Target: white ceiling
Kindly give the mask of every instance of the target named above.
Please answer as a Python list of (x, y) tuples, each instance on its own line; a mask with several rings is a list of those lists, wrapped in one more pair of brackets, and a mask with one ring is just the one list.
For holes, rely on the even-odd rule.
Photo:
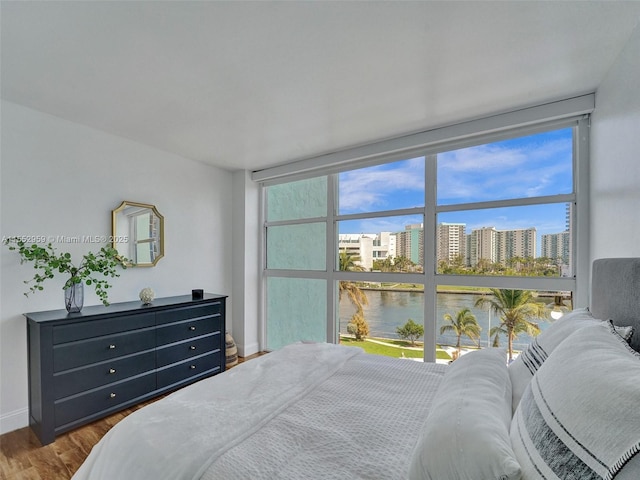
[(626, 43), (640, 16), (640, 1), (552, 1), (468, 2), (446, 1), (327, 2), (321, 1), (254, 2), (210, 1), (1, 1), (1, 92), (4, 99), (189, 158), (226, 168), (255, 170), (442, 125), (594, 91)]

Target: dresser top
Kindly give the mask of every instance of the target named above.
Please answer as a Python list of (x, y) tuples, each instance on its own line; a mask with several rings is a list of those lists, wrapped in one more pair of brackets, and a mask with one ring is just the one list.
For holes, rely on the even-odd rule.
[(103, 315), (107, 316), (120, 313), (141, 313), (149, 311), (156, 311), (179, 306), (185, 306), (196, 305), (218, 299), (225, 299), (227, 295), (204, 293), (203, 298), (194, 301), (190, 295), (155, 298), (150, 305), (143, 305), (141, 301), (136, 301), (113, 303), (107, 306), (101, 305), (87, 306), (83, 308), (81, 312), (73, 313), (68, 313), (65, 309), (25, 313), (24, 316), (30, 320), (38, 323), (59, 320), (80, 320), (84, 318), (94, 317)]

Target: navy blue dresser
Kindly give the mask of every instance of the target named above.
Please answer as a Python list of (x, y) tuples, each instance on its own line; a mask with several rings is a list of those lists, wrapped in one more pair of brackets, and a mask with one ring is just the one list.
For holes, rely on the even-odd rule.
[(101, 305), (86, 307), (79, 313), (68, 314), (65, 310), (25, 313), (28, 323), (29, 405), (30, 425), (43, 445), (53, 442), (57, 435), (133, 405), (223, 371), (225, 367), (225, 312), (226, 296), (205, 293), (203, 299), (193, 300), (190, 295), (155, 299), (151, 305), (144, 306), (139, 302), (114, 303), (106, 307)]

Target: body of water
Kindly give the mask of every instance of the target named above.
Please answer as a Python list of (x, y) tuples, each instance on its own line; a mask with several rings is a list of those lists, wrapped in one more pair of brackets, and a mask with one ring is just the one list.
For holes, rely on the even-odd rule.
[[(370, 337), (398, 338), (396, 327), (404, 325), (410, 318), (422, 325), (424, 312), (423, 292), (385, 291), (365, 290), (369, 303), (364, 308), (364, 315), (370, 327)], [(437, 316), (436, 343), (442, 345), (456, 345), (456, 336), (451, 333), (440, 335), (440, 327), (445, 323), (444, 316), (448, 312), (454, 319), (457, 312), (464, 308), (468, 308), (475, 316), (482, 330), (479, 342), (482, 347), (490, 346), (489, 332), (490, 328), (499, 324), (501, 320), (484, 308), (475, 307), (475, 303), (479, 295), (464, 293), (437, 293)], [(347, 333), (347, 325), (355, 310), (346, 296), (340, 300), (340, 333)], [(521, 350), (530, 343), (531, 338), (522, 333), (514, 342), (514, 349)], [(465, 346), (475, 345), (468, 337), (463, 336), (460, 343)], [(499, 346), (506, 347), (507, 343), (506, 337), (501, 337)], [(543, 330), (549, 323), (540, 320), (540, 325)], [(546, 301), (542, 297), (539, 301)]]

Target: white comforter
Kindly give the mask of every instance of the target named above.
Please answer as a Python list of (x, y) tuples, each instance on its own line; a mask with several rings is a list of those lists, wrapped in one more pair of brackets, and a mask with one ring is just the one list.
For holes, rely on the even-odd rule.
[(77, 480), (111, 480), (115, 479), (156, 480), (199, 479), (203, 480), (264, 479), (403, 479), (407, 476), (409, 459), (446, 366), (368, 355), (356, 348), (326, 344), (306, 344), (298, 343), (238, 366), (224, 373), (185, 388), (132, 414), (112, 428), (96, 446), (73, 478)]

